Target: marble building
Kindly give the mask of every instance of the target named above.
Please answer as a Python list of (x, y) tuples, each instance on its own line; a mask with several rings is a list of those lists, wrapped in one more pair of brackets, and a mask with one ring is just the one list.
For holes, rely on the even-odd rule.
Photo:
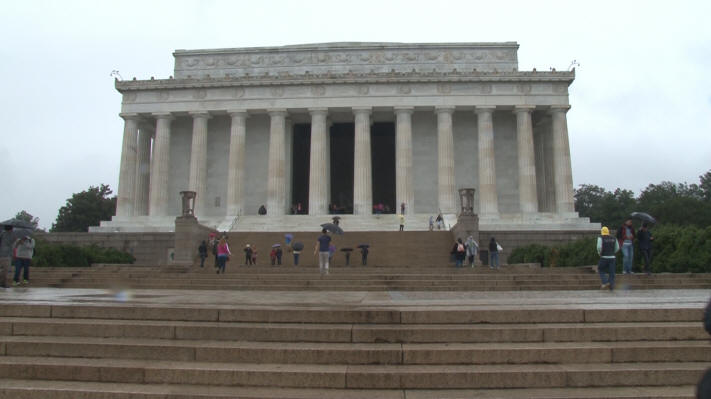
[[(597, 227), (574, 212), (572, 175), (566, 114), (570, 110), (568, 88), (575, 78), (574, 71), (519, 71), (516, 42), (494, 43), (334, 43), (234, 49), (176, 50), (174, 75), (167, 79), (115, 81), (115, 87), (122, 95), (123, 140), (116, 217), (92, 231), (169, 231), (181, 209), (179, 191), (196, 191), (195, 214), (202, 223), (224, 230), (249, 230), (261, 204), (269, 211), (258, 223), (277, 229), (298, 229), (298, 224), (313, 226), (311, 219), (328, 220), (328, 213), (338, 212), (364, 229), (379, 229), (372, 207), (381, 204), (395, 214), (405, 202), (407, 217), (425, 229), (428, 216), (442, 212), (449, 221), (457, 216), (459, 188), (476, 188), (474, 210), (479, 216), (482, 230), (572, 229), (589, 230)], [(292, 215), (294, 207), (301, 207), (301, 214)]]

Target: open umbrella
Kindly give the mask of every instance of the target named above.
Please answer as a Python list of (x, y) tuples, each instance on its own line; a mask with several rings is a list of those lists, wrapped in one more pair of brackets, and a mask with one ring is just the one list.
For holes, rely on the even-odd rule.
[(369, 244), (361, 244), (356, 247), (360, 248), (368, 248), (369, 246)]
[(278, 243), (274, 244), (273, 243), (272, 248), (274, 248), (282, 246)]
[(331, 223), (323, 223), (325, 224), (321, 224), (321, 227), (332, 233), (341, 235), (345, 232), (338, 225)]
[(9, 219), (0, 223), (1, 226), (13, 226), (13, 237), (16, 238), (32, 235), (35, 229), (33, 224), (24, 220), (13, 218), (14, 219)]
[(304, 246), (304, 244), (300, 242), (295, 242), (292, 246), (294, 250), (298, 250), (297, 251), (303, 250)]
[(642, 212), (634, 212), (629, 215), (634, 218), (635, 218), (651, 223), (656, 223), (656, 219), (650, 215), (646, 213)]
[(335, 220), (339, 220), (342, 218), (339, 216), (333, 216), (332, 219)]
[(346, 252), (352, 252), (353, 250), (353, 248), (342, 248), (341, 251)]
[(289, 233), (285, 234), (285, 240), (287, 245), (290, 244), (293, 239), (293, 235)]

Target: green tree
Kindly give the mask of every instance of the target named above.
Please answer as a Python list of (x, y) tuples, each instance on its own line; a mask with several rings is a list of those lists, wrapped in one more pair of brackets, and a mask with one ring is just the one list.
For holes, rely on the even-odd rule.
[(701, 176), (701, 185), (682, 183), (674, 183), (666, 181), (659, 184), (651, 184), (642, 191), (639, 197), (639, 210), (653, 215), (659, 223), (682, 225), (694, 225), (703, 227), (711, 225), (711, 202), (705, 199), (704, 184), (709, 185), (708, 180), (704, 181), (704, 176)]
[(56, 222), (52, 225), (51, 232), (87, 232), (89, 226), (97, 226), (101, 220), (110, 220), (115, 213), (116, 205), (116, 196), (109, 197), (112, 192), (108, 185), (103, 184), (99, 187), (90, 186), (88, 190), (73, 194), (71, 198), (67, 199), (66, 205), (60, 208)]
[(35, 229), (38, 229), (39, 218), (35, 217), (29, 213), (24, 210), (21, 210), (23, 211), (17, 213), (15, 217), (15, 219), (21, 220), (32, 224)]
[(637, 206), (637, 202), (632, 191), (618, 188), (613, 192), (608, 191), (601, 187), (594, 185), (581, 185), (575, 192), (574, 196), (575, 202), (575, 208), (581, 217), (588, 217), (593, 222), (597, 222), (614, 229), (622, 223)]

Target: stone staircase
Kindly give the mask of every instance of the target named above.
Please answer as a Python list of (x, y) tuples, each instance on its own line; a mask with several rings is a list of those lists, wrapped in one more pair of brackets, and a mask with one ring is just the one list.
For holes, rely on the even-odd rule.
[[(295, 291), (507, 291), (598, 290), (600, 285), (599, 278), (590, 268), (539, 268), (534, 265), (506, 265), (500, 270), (491, 270), (485, 266), (458, 269), (446, 264), (429, 267), (366, 267), (360, 266), (344, 267), (341, 260), (326, 277), (319, 274), (317, 265), (312, 262), (295, 267), (291, 265), (250, 267), (229, 265), (225, 274), (216, 275), (211, 262), (204, 268), (194, 267), (189, 270), (170, 268), (134, 266), (97, 266), (89, 268), (33, 268), (31, 274), (32, 287), (142, 289), (245, 290)], [(619, 290), (661, 289), (711, 289), (711, 274), (690, 274), (618, 275), (616, 281)]]
[(131, 303), (105, 302), (97, 291), (57, 290), (64, 298), (30, 290), (13, 298), (0, 297), (0, 398), (105, 398), (179, 399), (218, 398), (694, 398), (694, 386), (711, 360), (711, 346), (701, 324), (703, 303), (672, 296), (617, 297), (602, 293), (516, 296), (504, 293), (470, 302), (471, 297), (427, 297), (420, 294), (392, 298), (377, 292), (352, 303), (338, 295), (319, 297), (284, 297), (273, 305), (255, 303), (282, 294), (272, 293), (241, 303), (224, 290), (203, 294), (193, 291), (141, 291)]

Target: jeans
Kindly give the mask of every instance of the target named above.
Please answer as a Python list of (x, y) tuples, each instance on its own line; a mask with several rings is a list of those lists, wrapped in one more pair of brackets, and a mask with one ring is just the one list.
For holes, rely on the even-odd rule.
[(459, 268), (462, 267), (463, 263), (463, 260), (458, 256), (456, 256), (455, 259), (455, 267)]
[(298, 266), (299, 260), (299, 255), (301, 254), (297, 253), (295, 253), (293, 254), (294, 260), (294, 266)]
[(490, 255), (490, 267), (493, 268), (499, 268), (499, 253), (497, 252), (491, 252)]
[(611, 291), (614, 287), (615, 274), (616, 264), (616, 258), (600, 258), (598, 265), (598, 271), (602, 284), (609, 284)]
[(23, 280), (29, 280), (29, 273), (30, 259), (22, 258), (17, 258), (15, 261), (15, 267), (16, 265), (13, 281), (15, 282), (19, 282), (20, 271), (24, 269), (23, 274)]
[(320, 271), (321, 273), (328, 272), (329, 266), (329, 257), (330, 253), (327, 251), (320, 251), (318, 254)]
[(625, 241), (622, 246), (621, 250), (623, 255), (623, 273), (632, 273), (633, 258), (634, 248), (632, 241)]
[(206, 258), (206, 255), (200, 255), (200, 266), (201, 268), (204, 267), (204, 263)]
[(218, 263), (218, 272), (220, 272), (224, 273), (227, 259), (227, 255), (220, 255), (217, 257)]

